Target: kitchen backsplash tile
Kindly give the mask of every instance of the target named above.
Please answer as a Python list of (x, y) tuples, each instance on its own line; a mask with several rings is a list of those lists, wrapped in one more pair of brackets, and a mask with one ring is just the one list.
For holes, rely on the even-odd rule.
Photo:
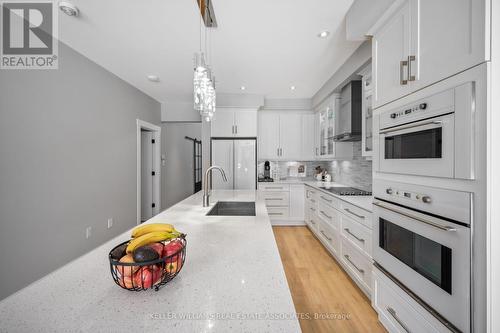
[[(295, 166), (301, 164), (306, 166), (306, 177), (314, 177), (316, 166), (320, 166), (328, 171), (332, 176), (332, 180), (339, 183), (369, 191), (372, 191), (372, 161), (362, 157), (361, 150), (361, 142), (354, 142), (353, 147), (353, 158), (348, 160), (316, 161), (270, 161), (271, 167), (271, 175), (274, 170), (278, 171), (280, 178), (288, 177), (288, 170), (289, 166)], [(259, 160), (258, 165), (258, 173), (262, 174), (264, 170), (264, 160)]]

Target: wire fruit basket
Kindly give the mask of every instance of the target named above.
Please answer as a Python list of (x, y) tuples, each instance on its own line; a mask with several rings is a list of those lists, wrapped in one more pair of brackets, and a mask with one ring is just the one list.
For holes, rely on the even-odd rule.
[(142, 262), (123, 262), (113, 258), (112, 253), (121, 247), (125, 247), (130, 241), (124, 242), (116, 246), (110, 251), (109, 256), (111, 274), (115, 283), (124, 289), (132, 291), (141, 291), (151, 289), (157, 291), (163, 286), (177, 276), (184, 264), (186, 255), (186, 247), (187, 243), (185, 233), (177, 238), (159, 243), (163, 245), (163, 251), (171, 243), (176, 242), (180, 245), (178, 250), (174, 253), (154, 260)]

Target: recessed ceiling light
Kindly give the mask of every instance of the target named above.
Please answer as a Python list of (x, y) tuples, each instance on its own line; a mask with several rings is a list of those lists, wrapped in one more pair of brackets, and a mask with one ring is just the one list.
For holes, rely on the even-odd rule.
[(159, 82), (160, 80), (160, 78), (158, 76), (154, 75), (148, 75), (147, 78), (149, 81), (154, 82)]
[(79, 11), (77, 7), (71, 3), (66, 1), (60, 1), (58, 4), (59, 9), (63, 12), (69, 16), (77, 16), (79, 15)]
[(291, 87), (290, 85), (290, 90), (294, 91), (296, 88), (296, 87), (292, 85)]
[(322, 31), (317, 35), (320, 38), (327, 38), (329, 36), (330, 32), (326, 30)]
[(246, 90), (246, 87), (245, 86), (241, 86), (240, 89), (240, 90), (244, 91), (242, 90)]

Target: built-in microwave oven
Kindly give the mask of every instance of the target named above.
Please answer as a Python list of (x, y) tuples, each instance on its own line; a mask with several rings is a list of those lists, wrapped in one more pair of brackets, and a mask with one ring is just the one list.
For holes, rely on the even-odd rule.
[(381, 113), (378, 117), (375, 130), (378, 135), (378, 171), (385, 173), (392, 173), (451, 178), (474, 179), (474, 134), (475, 82), (470, 82), (435, 94), (398, 108)]

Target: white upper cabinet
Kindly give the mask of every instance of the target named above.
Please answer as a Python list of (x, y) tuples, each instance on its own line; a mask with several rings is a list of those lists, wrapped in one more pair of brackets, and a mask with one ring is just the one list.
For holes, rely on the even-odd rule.
[(211, 137), (257, 137), (257, 111), (253, 109), (225, 108), (218, 108), (212, 121), (211, 128)]
[(405, 1), (401, 8), (373, 35), (372, 45), (373, 79), (375, 84), (375, 88), (373, 101), (375, 105), (382, 105), (403, 96), (409, 92), (407, 73), (407, 59), (409, 54), (410, 44), (410, 11), (409, 2)]
[(372, 48), (373, 64), (373, 76), (375, 87), (373, 98), (375, 108), (474, 66), (489, 59), (490, 55), (488, 36), (487, 32), (485, 0), (406, 0), (401, 5), (390, 17), (387, 21), (378, 23), (373, 32)]
[(315, 160), (315, 114), (311, 113), (302, 113), (290, 111), (279, 112), (271, 111), (260, 111), (258, 118), (258, 153), (259, 159), (280, 160)]
[(234, 117), (235, 133), (237, 137), (257, 137), (257, 110), (251, 110), (241, 109), (234, 112)]
[(489, 43), (485, 43), (486, 37), (485, 6), (486, 0), (412, 0), (410, 10), (411, 14), (411, 38), (412, 42), (409, 56), (416, 58), (409, 63), (410, 69), (410, 75), (416, 77), (411, 89), (413, 91), (424, 87), (488, 60), (490, 56), (489, 51)]
[(258, 155), (260, 159), (269, 159), (274, 160), (279, 158), (279, 131), (280, 127), (279, 122), (279, 114), (272, 112), (259, 112), (258, 119)]
[(225, 109), (219, 108), (215, 113), (211, 123), (211, 137), (230, 137), (234, 135), (234, 111), (230, 109)]
[(314, 160), (316, 156), (316, 131), (315, 126), (316, 116), (317, 115), (313, 114), (302, 115), (302, 151), (301, 158), (305, 160)]
[(281, 147), (280, 157), (284, 159), (302, 159), (302, 115), (290, 113), (291, 114), (282, 114), (280, 117), (280, 149)]

